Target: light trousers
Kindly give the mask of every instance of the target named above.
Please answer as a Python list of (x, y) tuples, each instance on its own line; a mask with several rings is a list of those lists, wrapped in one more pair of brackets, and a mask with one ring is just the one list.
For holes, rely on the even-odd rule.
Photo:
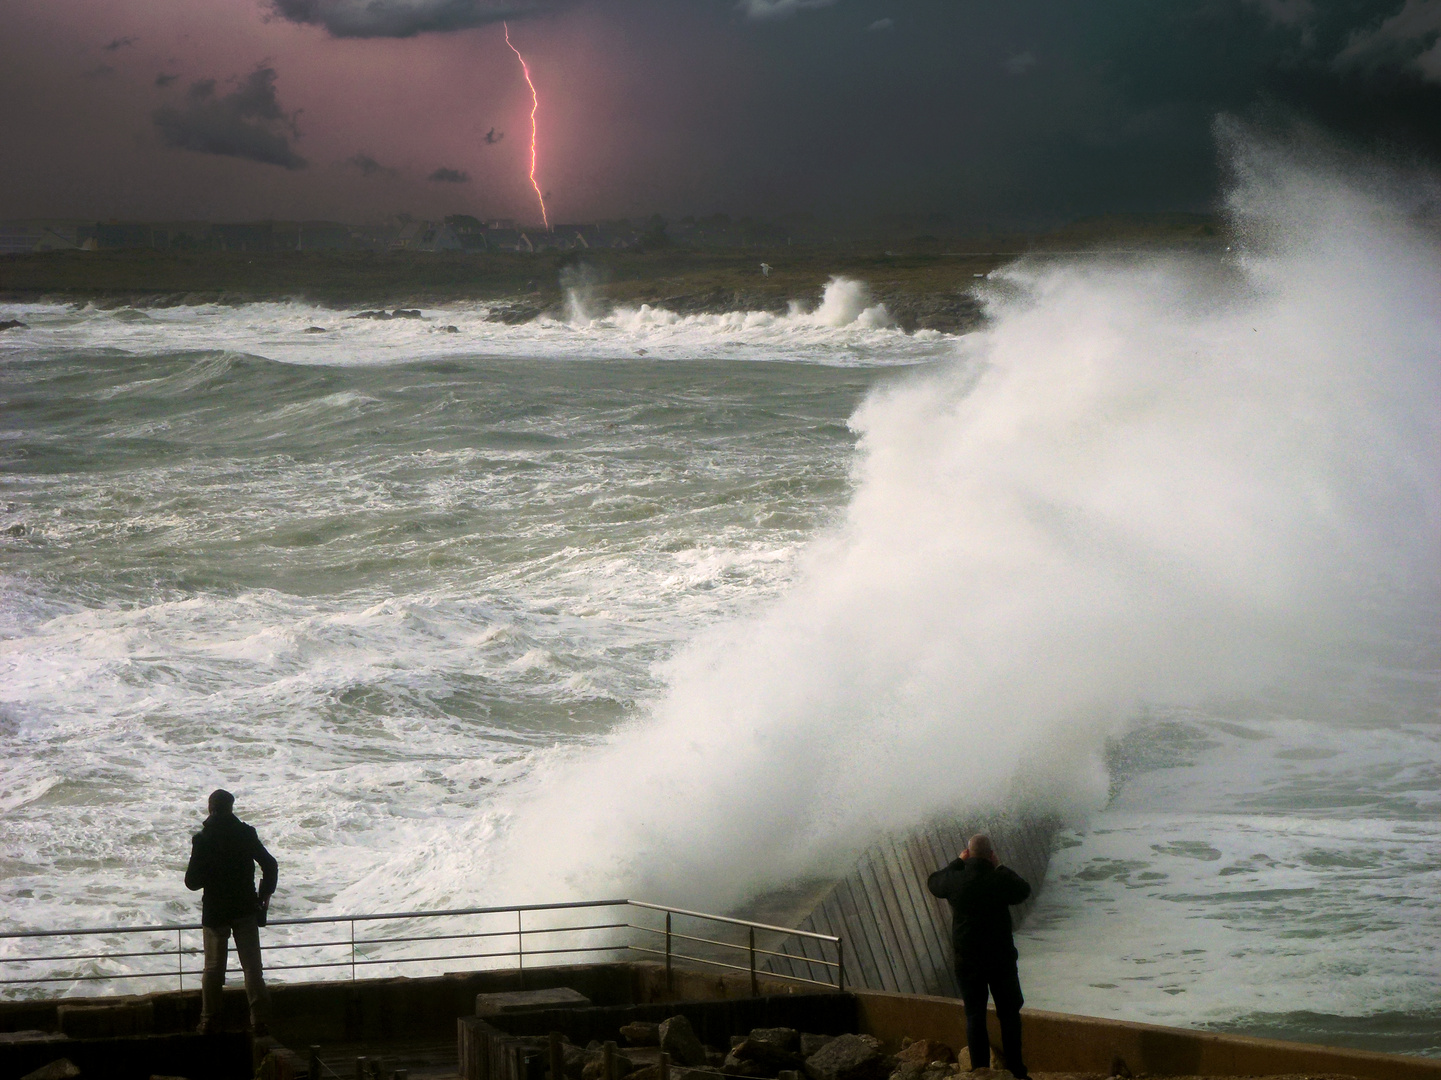
[(252, 1026), (261, 1023), (268, 1024), (270, 1019), (270, 999), (264, 980), (257, 922), (254, 916), (246, 916), (227, 924), (203, 927), (205, 961), (202, 982), (202, 1019), (208, 1021), (221, 1016), (221, 997), (227, 969), (228, 942), (233, 933), (238, 958), (243, 972)]

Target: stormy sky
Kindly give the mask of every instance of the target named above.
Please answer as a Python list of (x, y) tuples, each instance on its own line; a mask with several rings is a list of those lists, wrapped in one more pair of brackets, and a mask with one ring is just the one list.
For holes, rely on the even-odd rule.
[(7, 0), (0, 43), (0, 219), (40, 216), (234, 220), (265, 218), (381, 219), (397, 212), (539, 218), (528, 173), (530, 94), (500, 21), (529, 62), (539, 97), (538, 175), (555, 221), (662, 214), (949, 215), (954, 223), (1001, 227), (1053, 223), (1107, 211), (1205, 210), (1214, 203), (1219, 174), (1210, 125), (1223, 111), (1275, 126), (1309, 125), (1360, 149), (1433, 163), (1441, 158), (1441, 0), (591, 0)]

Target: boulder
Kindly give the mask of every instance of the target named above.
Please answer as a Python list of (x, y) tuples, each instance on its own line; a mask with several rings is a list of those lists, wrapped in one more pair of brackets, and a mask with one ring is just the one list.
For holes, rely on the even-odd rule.
[(329, 332), (327, 328), (316, 326), (310, 326), (305, 328), (302, 332), (306, 334), (321, 334)]
[[(609, 1080), (605, 1072), (604, 1052), (587, 1052), (588, 1059), (582, 1068), (580, 1076), (581, 1080)], [(618, 1052), (614, 1056), (615, 1077), (625, 1077), (635, 1071), (635, 1063), (628, 1057)]]
[(809, 1033), (801, 1033), (799, 1037), (799, 1050), (803, 1057), (809, 1057), (817, 1052), (832, 1040), (833, 1036)]
[[(16, 319), (0, 320), (0, 331), (12, 329), (24, 329), (28, 328), (28, 324)], [(62, 1061), (67, 1059), (61, 1059)]]
[(596, 1052), (565, 1043), (562, 1048), (563, 1054), (563, 1071), (568, 1080), (580, 1080), (585, 1066)]
[(20, 1080), (71, 1080), (81, 1075), (81, 1070), (71, 1061), (67, 1058), (61, 1058), (47, 1064), (24, 1075)]
[(705, 1065), (707, 1061), (705, 1048), (696, 1035), (689, 1021), (684, 1016), (676, 1015), (662, 1022), (659, 1026), (658, 1036), (661, 1049), (669, 1055), (674, 1063), (690, 1067)]
[(750, 1043), (762, 1043), (772, 1046), (782, 1051), (793, 1052), (799, 1049), (799, 1033), (794, 1029), (782, 1027), (756, 1028), (751, 1030), (746, 1041)]
[(775, 1077), (782, 1071), (803, 1069), (806, 1061), (799, 1053), (786, 1047), (800, 1045), (797, 1033), (792, 1029), (755, 1029), (749, 1036), (733, 1047), (727, 1059), (727, 1065), (735, 1072), (745, 1075)]
[(899, 1061), (895, 1069), (890, 1074), (887, 1080), (922, 1080), (926, 1071), (925, 1067), (910, 1061)]
[(937, 1041), (923, 1038), (915, 1040), (906, 1045), (896, 1056), (899, 1062), (913, 1064), (923, 1068), (934, 1062), (951, 1063), (955, 1061), (955, 1054), (947, 1044)]
[(659, 1024), (642, 1021), (636, 1021), (620, 1027), (619, 1033), (627, 1045), (639, 1047), (652, 1047), (660, 1045)]
[(833, 1039), (818, 1051), (805, 1059), (805, 1071), (812, 1080), (881, 1080), (888, 1077), (894, 1066), (894, 1060), (882, 1052), (880, 1041), (870, 1035), (844, 1034)]

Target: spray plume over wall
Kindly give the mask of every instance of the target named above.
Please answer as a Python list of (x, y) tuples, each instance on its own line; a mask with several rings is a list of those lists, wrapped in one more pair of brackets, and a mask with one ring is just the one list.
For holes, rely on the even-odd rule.
[(503, 23), (505, 42), (518, 58), (532, 99), (529, 176), (530, 183), (535, 191), (540, 207), (545, 228), (549, 229), (548, 214), (543, 195), (536, 178), (537, 160), (537, 127), (538, 97), (526, 60), (509, 38), (508, 23)]
[[(1234, 260), (1170, 257), (1011, 268), (988, 288), (989, 327), (960, 341), (957, 359), (876, 392), (851, 420), (861, 439), (845, 521), (814, 544), (788, 593), (764, 613), (708, 631), (669, 664), (667, 694), (599, 745), (555, 753), (472, 824), (474, 836), (442, 845), (470, 852), (451, 879), (494, 900), (627, 893), (716, 910), (811, 871), (841, 869), (868, 839), (943, 811), (1016, 807), (1084, 813), (1107, 797), (1103, 745), (1149, 704), (1201, 704), (1302, 685), (1335, 660), (1435, 625), (1441, 572), (1441, 363), (1441, 257), (1434, 225), (1416, 225), (1413, 212), (1432, 192), (1292, 155), (1227, 133), (1236, 178), (1230, 209), (1253, 246)], [(395, 876), (415, 880), (432, 851)], [(1436, 665), (1434, 633), (1423, 663)]]

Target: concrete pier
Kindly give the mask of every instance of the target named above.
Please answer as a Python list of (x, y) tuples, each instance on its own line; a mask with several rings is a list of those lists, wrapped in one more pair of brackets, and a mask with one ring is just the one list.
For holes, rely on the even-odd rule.
[[(595, 1005), (546, 1015), (517, 1012), (486, 1018), (488, 1024), (521, 1036), (576, 1024), (577, 1036), (617, 1038), (609, 1026), (681, 1011), (718, 1043), (736, 1028), (766, 1024), (771, 1014), (794, 1023), (835, 1028), (816, 1012), (828, 1010), (894, 1052), (904, 1039), (930, 1038), (957, 1048), (964, 1045), (964, 1012), (958, 999), (862, 990), (847, 994), (815, 992), (776, 978), (762, 978), (753, 995), (750, 976), (675, 969), (668, 978), (663, 964), (637, 962), (462, 973), (441, 976), (275, 985), (276, 1037), (293, 1052), (276, 1055), (273, 1069), (298, 1078), (313, 1045), (323, 1057), (342, 1044), (348, 1053), (386, 1057), (405, 1045), (452, 1043), (459, 1073), (462, 1020), (474, 1036), (477, 995), (569, 986)], [(1371, 1080), (1441, 1080), (1441, 1060), (1364, 1052), (1028, 1010), (1023, 1011), (1032, 1070), (1105, 1077), (1117, 1056), (1137, 1075), (1227, 1077), (1317, 1073)], [(68, 1052), (111, 1067), (84, 1074), (143, 1079), (162, 1071), (196, 1080), (238, 1076), (246, 1059), (239, 1034), (201, 1037), (182, 1033), (198, 1016), (198, 992), (177, 991), (126, 999), (0, 1002), (0, 1080), (14, 1080)], [(64, 1005), (97, 1009), (85, 1017), (87, 1036), (70, 1036), (60, 1030)], [(132, 1031), (136, 1010), (152, 1018), (150, 1034), (104, 1035), (107, 1009), (118, 1030)], [(802, 996), (816, 997), (815, 1006), (774, 1004)], [(243, 991), (230, 991), (237, 1017), (244, 1015)], [(174, 1047), (186, 1045), (185, 1061), (175, 1057)], [(207, 1059), (206, 1046), (221, 1052)]]

